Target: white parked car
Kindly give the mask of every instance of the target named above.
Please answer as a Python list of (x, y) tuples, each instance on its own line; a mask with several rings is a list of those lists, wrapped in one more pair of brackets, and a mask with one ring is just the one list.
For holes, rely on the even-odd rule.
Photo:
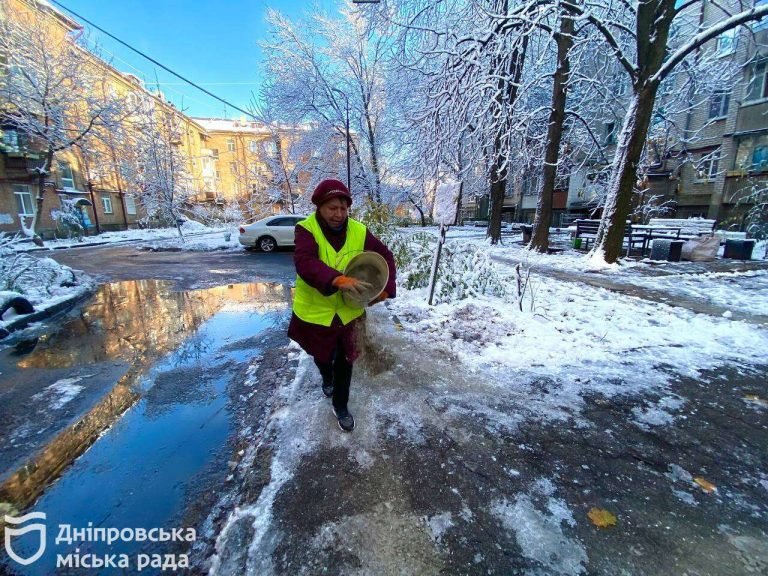
[(265, 252), (272, 252), (278, 247), (294, 247), (294, 231), (296, 224), (307, 217), (303, 215), (275, 215), (260, 220), (251, 224), (239, 226), (239, 243), (248, 248), (255, 248)]

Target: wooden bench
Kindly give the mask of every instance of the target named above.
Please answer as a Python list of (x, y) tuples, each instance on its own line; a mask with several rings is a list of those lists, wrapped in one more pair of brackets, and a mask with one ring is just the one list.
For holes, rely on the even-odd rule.
[[(588, 250), (590, 242), (595, 240), (601, 222), (600, 220), (580, 219), (575, 220), (576, 230), (574, 238), (578, 238), (583, 240), (583, 247)], [(632, 224), (626, 223), (624, 234), (624, 240), (627, 246), (627, 256), (632, 248), (636, 243), (644, 247), (645, 240), (644, 236), (633, 235)]]
[(651, 218), (649, 221), (649, 226), (654, 227), (662, 227), (679, 228), (680, 232), (678, 236), (681, 239), (689, 239), (701, 236), (708, 236), (713, 235), (717, 221), (712, 219), (696, 218), (681, 219), (663, 218)]

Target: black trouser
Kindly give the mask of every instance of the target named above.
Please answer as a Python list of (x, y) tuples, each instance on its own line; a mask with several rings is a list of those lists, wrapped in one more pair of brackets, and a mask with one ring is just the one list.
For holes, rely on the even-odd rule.
[(337, 349), (332, 362), (328, 363), (315, 362), (324, 380), (332, 376), (334, 387), (334, 391), (332, 399), (333, 406), (338, 410), (347, 408), (352, 372), (352, 365), (347, 361), (343, 352)]

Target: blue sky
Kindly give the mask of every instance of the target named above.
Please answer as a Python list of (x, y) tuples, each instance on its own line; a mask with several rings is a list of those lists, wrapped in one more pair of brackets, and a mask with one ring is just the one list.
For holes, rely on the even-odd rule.
[[(268, 29), (265, 20), (267, 8), (273, 7), (293, 19), (317, 5), (327, 13), (335, 10), (338, 0), (295, 1), (287, 0), (60, 0), (62, 4), (179, 73), (239, 107), (246, 108), (252, 91), (258, 92), (260, 85), (260, 66), (263, 56), (257, 43), (267, 38)], [(186, 84), (97, 31), (91, 30), (92, 35), (101, 45), (104, 57), (120, 70), (133, 73), (154, 85), (156, 73), (162, 90), (170, 100), (192, 116), (239, 117), (240, 113), (211, 98)]]

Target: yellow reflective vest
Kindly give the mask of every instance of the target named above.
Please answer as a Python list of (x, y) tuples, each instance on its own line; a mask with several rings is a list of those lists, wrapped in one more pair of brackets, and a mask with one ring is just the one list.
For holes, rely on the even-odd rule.
[[(305, 282), (301, 277), (297, 275), (293, 304), (293, 312), (303, 321), (328, 327), (332, 323), (334, 316), (338, 315), (344, 325), (359, 317), (365, 312), (363, 308), (346, 305), (340, 290), (330, 296), (326, 296)], [(346, 241), (338, 253), (324, 236), (315, 212), (311, 215), (297, 224), (311, 232), (319, 248), (319, 257), (321, 261), (330, 267), (343, 272), (351, 258), (364, 250), (364, 246), (366, 235), (366, 228), (364, 224), (349, 218), (347, 224)]]

